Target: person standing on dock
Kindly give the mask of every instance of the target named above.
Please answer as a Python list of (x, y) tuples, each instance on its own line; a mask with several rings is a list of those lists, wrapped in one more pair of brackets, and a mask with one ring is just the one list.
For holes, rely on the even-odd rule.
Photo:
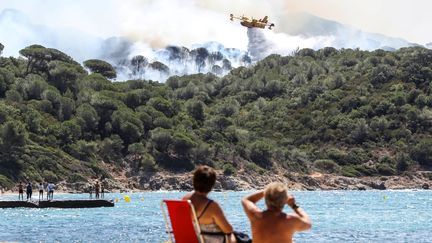
[(98, 181), (96, 181), (95, 188), (95, 198), (98, 199), (99, 199), (100, 195), (100, 185)]
[(44, 187), (42, 182), (38, 184), (40, 185), (38, 186), (39, 190), (39, 201), (42, 199), (43, 200)]
[(18, 186), (19, 198), (19, 200), (23, 200), (23, 186), (21, 181)]
[(26, 189), (27, 200), (31, 200), (32, 196), (32, 186), (31, 182), (28, 182)]
[(88, 192), (89, 190), (89, 195), (90, 199), (92, 199), (92, 195), (93, 191), (92, 185), (89, 185)]
[(55, 187), (53, 183), (48, 183), (47, 188), (47, 200), (52, 200), (53, 198), (54, 191), (54, 187)]
[(102, 182), (101, 185), (101, 198), (104, 198), (104, 186)]

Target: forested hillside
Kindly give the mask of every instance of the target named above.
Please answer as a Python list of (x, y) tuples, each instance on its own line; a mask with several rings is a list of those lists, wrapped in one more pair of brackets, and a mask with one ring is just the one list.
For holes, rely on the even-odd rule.
[(22, 179), (77, 182), (91, 178), (112, 177), (108, 168), (129, 168), (129, 174), (138, 175), (145, 172), (166, 170), (178, 172), (191, 170), (197, 164), (208, 164), (234, 175), (239, 171), (262, 173), (266, 170), (283, 170), (305, 173), (317, 171), (355, 177), (366, 175), (394, 175), (416, 170), (430, 170), (432, 163), (432, 51), (424, 48), (404, 48), (394, 52), (325, 48), (318, 51), (303, 49), (286, 57), (272, 55), (252, 66), (237, 68), (224, 77), (203, 74), (169, 78), (165, 84), (144, 80), (132, 80), (124, 82), (112, 82), (117, 75), (109, 63), (98, 60), (87, 60), (82, 66), (66, 54), (54, 49), (33, 45), (20, 51), (21, 58), (0, 57), (0, 185), (10, 187), (17, 181)]

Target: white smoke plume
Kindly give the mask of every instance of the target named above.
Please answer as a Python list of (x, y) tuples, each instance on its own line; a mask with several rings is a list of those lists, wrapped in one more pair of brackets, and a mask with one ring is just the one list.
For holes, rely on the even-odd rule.
[[(287, 55), (297, 48), (310, 48), (317, 49), (327, 46), (339, 48), (359, 48), (368, 50), (386, 47), (398, 48), (410, 44), (406, 41), (375, 34), (366, 33), (347, 26), (308, 15), (302, 15), (301, 20), (282, 11), (286, 3), (282, 0), (259, 1), (255, 0), (240, 0), (236, 1), (224, 0), (130, 0), (126, 1), (116, 0), (96, 0), (92, 1), (78, 0), (62, 2), (55, 0), (45, 0), (43, 5), (38, 0), (14, 1), (10, 0), (1, 0), (0, 11), (0, 40), (5, 46), (3, 55), (18, 56), (18, 51), (28, 45), (38, 44), (59, 49), (70, 55), (78, 61), (94, 58), (100, 58), (111, 63), (117, 68), (119, 75), (118, 80), (133, 78), (143, 78), (164, 81), (168, 76), (212, 72), (219, 75), (223, 75), (233, 68), (259, 60), (272, 53)], [(230, 12), (236, 15), (244, 14), (258, 18), (268, 15), (271, 22), (275, 22), (276, 30), (246, 29), (237, 22), (228, 21)]]

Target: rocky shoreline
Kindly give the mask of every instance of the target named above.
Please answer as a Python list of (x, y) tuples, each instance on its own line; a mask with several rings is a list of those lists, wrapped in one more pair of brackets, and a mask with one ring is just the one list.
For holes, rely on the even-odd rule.
[[(218, 178), (214, 190), (217, 191), (232, 190), (237, 191), (261, 189), (270, 182), (277, 181), (285, 183), (290, 190), (379, 190), (426, 189), (432, 188), (432, 172), (428, 171), (408, 173), (398, 176), (365, 177), (355, 178), (329, 174), (314, 173), (309, 175), (305, 175), (294, 173), (290, 173), (282, 175), (262, 174), (255, 174), (239, 173), (235, 175), (225, 175), (221, 172), (218, 172)], [(119, 180), (107, 179), (103, 181), (107, 191), (115, 192), (130, 191), (151, 191), (168, 190), (192, 191), (191, 173), (180, 173), (156, 172), (141, 175), (128, 177), (128, 179), (123, 181)], [(70, 183), (62, 182), (57, 185), (57, 190), (65, 192), (86, 192), (88, 187), (93, 182), (83, 183)]]

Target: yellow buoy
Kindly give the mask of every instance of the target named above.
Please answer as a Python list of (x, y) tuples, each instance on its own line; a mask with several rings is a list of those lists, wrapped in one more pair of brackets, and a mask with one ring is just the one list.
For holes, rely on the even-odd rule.
[(144, 198), (141, 198), (141, 201), (144, 201)]
[(124, 196), (124, 201), (128, 203), (131, 202), (131, 198), (127, 195)]

